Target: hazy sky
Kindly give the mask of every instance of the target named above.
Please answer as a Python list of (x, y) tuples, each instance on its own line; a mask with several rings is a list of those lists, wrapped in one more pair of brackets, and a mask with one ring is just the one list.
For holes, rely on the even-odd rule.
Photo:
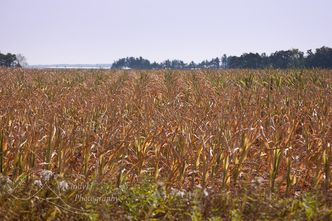
[(151, 60), (159, 61), (176, 58), (181, 59), (187, 62), (191, 60), (197, 61), (222, 55), (224, 53), (231, 55), (239, 55), (244, 52), (265, 52), (270, 53), (280, 49), (298, 48), (304, 51), (308, 49), (324, 46), (332, 47), (332, 0), (159, 0), (0, 0), (0, 52), (5, 53), (9, 52), (20, 53), (26, 56), (29, 64), (84, 63), (110, 63), (119, 58), (129, 56), (142, 56)]

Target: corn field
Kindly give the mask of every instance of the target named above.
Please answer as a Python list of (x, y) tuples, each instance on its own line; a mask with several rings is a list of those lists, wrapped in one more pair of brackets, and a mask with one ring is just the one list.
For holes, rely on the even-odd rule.
[(190, 70), (185, 71), (163, 70), (144, 71), (126, 70), (54, 70), (0, 69), (0, 219), (8, 220), (158, 220), (327, 220), (332, 218), (331, 164), (332, 154), (332, 72), (328, 70)]

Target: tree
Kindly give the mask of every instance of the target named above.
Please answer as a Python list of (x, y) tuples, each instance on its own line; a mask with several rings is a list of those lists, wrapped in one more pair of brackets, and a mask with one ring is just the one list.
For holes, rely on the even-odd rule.
[(137, 58), (131, 57), (126, 57), (128, 58), (123, 58), (116, 61), (112, 64), (112, 68), (115, 69), (131, 68), (134, 69), (152, 69), (152, 66), (149, 60), (145, 59), (144, 59), (141, 57)]
[(27, 59), (21, 54), (16, 54), (16, 58), (18, 63), (21, 67), (25, 67), (28, 66)]
[(297, 49), (291, 49), (293, 50), (282, 51), (278, 51), (274, 53), (270, 56), (270, 61), (272, 65), (273, 66), (271, 67), (284, 69), (289, 68), (299, 68), (304, 66), (304, 56), (303, 52), (302, 52)]
[(0, 66), (11, 67), (20, 67), (20, 65), (15, 54), (11, 54), (11, 53), (4, 54), (0, 53)]
[(261, 56), (257, 53), (246, 53), (242, 55), (241, 56), (240, 58), (241, 68), (261, 68), (262, 66)]
[(227, 60), (227, 56), (225, 53), (222, 57), (221, 62), (223, 68), (227, 68), (228, 67)]
[(195, 62), (191, 61), (188, 66), (187, 64), (187, 66), (189, 69), (193, 69), (197, 68), (197, 64)]
[(311, 68), (332, 68), (332, 48), (324, 47), (323, 47), (316, 49), (316, 52), (314, 53), (313, 54), (312, 50), (308, 50), (307, 53), (308, 54), (305, 60), (305, 66)]
[(220, 60), (218, 57), (213, 59), (209, 62), (208, 63), (208, 68), (211, 68), (216, 69), (220, 68)]
[(227, 57), (227, 68), (240, 68), (242, 67), (241, 64), (240, 58), (236, 56), (231, 56)]
[(165, 69), (171, 69), (171, 61), (169, 60), (167, 60), (161, 63), (161, 67)]

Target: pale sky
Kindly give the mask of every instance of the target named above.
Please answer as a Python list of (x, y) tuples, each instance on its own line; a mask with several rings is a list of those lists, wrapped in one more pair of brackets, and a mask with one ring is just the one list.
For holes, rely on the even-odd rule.
[(162, 61), (166, 59), (181, 59), (187, 62), (192, 60), (199, 61), (219, 56), (225, 53), (229, 55), (239, 55), (245, 52), (269, 53), (279, 50), (298, 48), (303, 51), (324, 46), (332, 47), (332, 0), (180, 0), (0, 0), (0, 52), (22, 53), (26, 57), (29, 64), (57, 64), (61, 63), (76, 64), (112, 63), (116, 59), (129, 56), (142, 56), (153, 61)]

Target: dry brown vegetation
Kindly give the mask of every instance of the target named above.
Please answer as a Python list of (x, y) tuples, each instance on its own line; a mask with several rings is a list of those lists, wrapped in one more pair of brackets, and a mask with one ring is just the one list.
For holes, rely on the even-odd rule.
[[(66, 217), (81, 219), (109, 219), (110, 214), (128, 214), (123, 219), (147, 219), (153, 217), (168, 219), (207, 219), (213, 217), (236, 220), (258, 218), (259, 211), (265, 211), (272, 216), (283, 217), (279, 214), (273, 214), (281, 208), (270, 209), (262, 202), (258, 203), (259, 199), (299, 199), (299, 205), (304, 205), (303, 196), (308, 193), (313, 194), (314, 202), (318, 204), (311, 214), (305, 207), (298, 207), (301, 212), (296, 213), (299, 219), (319, 219), (316, 214), (324, 214), (326, 220), (331, 212), (331, 188), (332, 132), (332, 72), (328, 70), (277, 70), (173, 71), (169, 70), (155, 71), (48, 70), (0, 69), (0, 168), (2, 177), (0, 217), (13, 218), (40, 219)], [(123, 207), (125, 200), (118, 196), (119, 201), (101, 212), (73, 199), (75, 190), (49, 193), (44, 189), (44, 195), (37, 195), (32, 183), (40, 179), (40, 174), (46, 171), (52, 171), (55, 180), (77, 185), (94, 181), (109, 185), (113, 193), (126, 186), (128, 193), (134, 185), (155, 184), (156, 191), (185, 198), (184, 194), (194, 193), (198, 189), (203, 190), (199, 202), (188, 207), (174, 201), (165, 203), (163, 211), (159, 211), (162, 203), (158, 201), (157, 211), (142, 212), (145, 206), (153, 208), (152, 204), (139, 203), (137, 210), (131, 210), (129, 204)], [(85, 191), (86, 196), (106, 195), (110, 192), (99, 189), (93, 193)], [(39, 208), (27, 215), (14, 208)], [(285, 217), (290, 216), (286, 207), (293, 206), (293, 201), (280, 207), (286, 210)], [(170, 209), (170, 204), (183, 209), (179, 214)], [(228, 202), (237, 197), (242, 200), (239, 204)], [(98, 215), (85, 217), (84, 211)], [(10, 191), (6, 192), (5, 187), (10, 180)], [(29, 201), (24, 204), (21, 199), (28, 197)]]

